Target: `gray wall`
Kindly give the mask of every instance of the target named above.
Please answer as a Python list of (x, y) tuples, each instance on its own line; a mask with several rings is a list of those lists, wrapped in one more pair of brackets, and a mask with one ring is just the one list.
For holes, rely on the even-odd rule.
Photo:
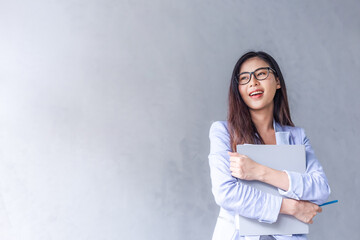
[(209, 151), (208, 129), (213, 121), (226, 119), (227, 108), (227, 91), (232, 70), (237, 58), (247, 50), (266, 50), (278, 60), (286, 80), (294, 124), (305, 128), (317, 155), (323, 165), (332, 188), (332, 199), (339, 199), (340, 204), (327, 206), (311, 227), (310, 239), (353, 239), (360, 222), (358, 206), (360, 178), (358, 174), (360, 149), (358, 145), (360, 112), (359, 96), (360, 42), (360, 1), (309, 1), (268, 0), (208, 1), (184, 0), (180, 1), (46, 0), (26, 1), (0, 1), (0, 238), (30, 240), (97, 239), (207, 239), (211, 237), (219, 208), (212, 197), (207, 156)]

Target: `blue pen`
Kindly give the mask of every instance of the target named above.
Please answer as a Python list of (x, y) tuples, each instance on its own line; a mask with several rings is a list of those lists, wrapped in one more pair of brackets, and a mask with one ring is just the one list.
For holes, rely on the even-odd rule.
[(337, 200), (333, 200), (335, 201), (330, 201), (323, 204), (319, 205), (319, 207), (331, 204), (336, 203), (339, 201)]

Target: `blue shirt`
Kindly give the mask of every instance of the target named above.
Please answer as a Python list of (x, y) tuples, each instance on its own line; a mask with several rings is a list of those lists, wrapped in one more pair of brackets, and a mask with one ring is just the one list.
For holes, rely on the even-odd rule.
[[(216, 203), (220, 206), (220, 212), (217, 225), (215, 228), (213, 239), (216, 239), (215, 235), (220, 234), (224, 236), (225, 232), (233, 231), (231, 234), (232, 238), (237, 240), (250, 239), (258, 239), (259, 237), (251, 238), (243, 236), (239, 236), (233, 224), (235, 215), (239, 214), (246, 217), (258, 220), (260, 222), (273, 223), (277, 220), (282, 202), (282, 197), (276, 196), (262, 192), (247, 185), (241, 184), (236, 178), (231, 175), (229, 157), (228, 152), (231, 151), (229, 134), (226, 121), (217, 121), (212, 124), (209, 134), (210, 142), (210, 150), (209, 159), (212, 188), (212, 192), (215, 198)], [(330, 194), (330, 188), (325, 174), (321, 165), (317, 159), (307, 137), (303, 129), (298, 127), (283, 126), (273, 120), (277, 145), (287, 144), (288, 145), (305, 145), (306, 155), (306, 173), (300, 173), (285, 170), (289, 178), (289, 187), (288, 191), (278, 190), (282, 196), (299, 200), (307, 200), (317, 204), (321, 204), (325, 202)], [(305, 235), (295, 235), (289, 236), (279, 235), (275, 235), (275, 239), (307, 239)], [(225, 220), (232, 225), (226, 226)], [(220, 224), (219, 221), (225, 221)]]

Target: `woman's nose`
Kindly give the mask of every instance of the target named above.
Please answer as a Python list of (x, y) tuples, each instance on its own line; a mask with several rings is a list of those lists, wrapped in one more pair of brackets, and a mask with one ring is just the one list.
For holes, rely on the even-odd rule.
[(255, 77), (254, 73), (250, 75), (249, 87), (256, 86), (260, 83), (259, 82)]

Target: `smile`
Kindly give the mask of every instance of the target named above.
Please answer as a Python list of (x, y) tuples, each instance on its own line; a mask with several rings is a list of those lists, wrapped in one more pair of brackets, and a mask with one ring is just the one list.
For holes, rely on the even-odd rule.
[(253, 98), (257, 98), (262, 96), (264, 92), (260, 90), (255, 90), (257, 91), (254, 91), (249, 94), (249, 96)]

